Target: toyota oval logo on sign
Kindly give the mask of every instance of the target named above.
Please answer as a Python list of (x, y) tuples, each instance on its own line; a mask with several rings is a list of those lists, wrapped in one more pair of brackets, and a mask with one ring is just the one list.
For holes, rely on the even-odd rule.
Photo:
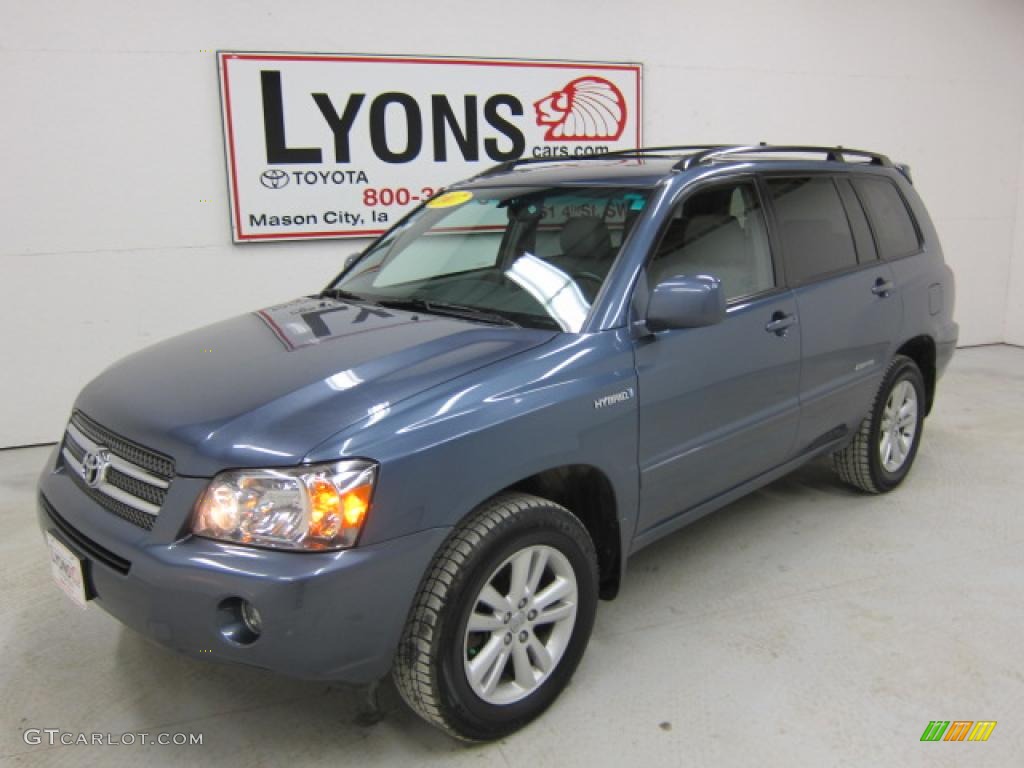
[(307, 238), (365, 237), (381, 234), (406, 213), (434, 196), (446, 186), (502, 162), (525, 157), (572, 160), (641, 145), (641, 65), (633, 63), (547, 61), (422, 57), (219, 52), (225, 143), (228, 165), (233, 237), (237, 243)]
[(289, 183), (290, 179), (286, 172), (278, 169), (269, 169), (260, 174), (260, 183), (265, 187), (269, 189), (280, 189), (284, 187)]

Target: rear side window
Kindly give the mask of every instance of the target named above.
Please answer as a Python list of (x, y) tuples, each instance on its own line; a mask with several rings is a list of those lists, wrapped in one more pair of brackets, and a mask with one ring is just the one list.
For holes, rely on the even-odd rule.
[(774, 207), (784, 246), (788, 280), (792, 283), (803, 283), (820, 276), (846, 269), (858, 265), (857, 255), (847, 216), (834, 183), (830, 177), (812, 177), (794, 178), (769, 178), (766, 182)]
[(836, 182), (847, 213), (848, 218), (854, 237), (859, 262), (863, 264), (878, 259), (877, 249), (863, 208), (848, 179), (837, 177)]
[(893, 182), (883, 178), (856, 178), (853, 182), (855, 188), (866, 209), (872, 225), (880, 254), (884, 258), (897, 258), (916, 252), (921, 246), (917, 228), (902, 196)]

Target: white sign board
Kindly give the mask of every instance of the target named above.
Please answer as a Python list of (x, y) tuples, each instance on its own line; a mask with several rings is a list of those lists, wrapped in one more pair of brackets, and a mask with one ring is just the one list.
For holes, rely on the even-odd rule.
[(496, 164), (521, 157), (577, 157), (641, 146), (641, 64), (443, 58), (230, 52), (218, 52), (234, 241), (243, 242), (308, 238), (366, 237), (378, 235), (445, 185), (480, 172)]

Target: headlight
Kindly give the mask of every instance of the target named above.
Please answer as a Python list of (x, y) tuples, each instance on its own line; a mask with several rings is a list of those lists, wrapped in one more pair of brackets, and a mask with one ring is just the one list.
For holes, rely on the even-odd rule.
[(324, 550), (350, 547), (355, 544), (370, 507), (376, 475), (377, 464), (365, 461), (343, 461), (329, 464), (313, 465), (294, 468), (239, 470), (221, 473), (213, 479), (197, 506), (193, 522), (193, 534), (215, 539), (256, 546), (300, 550)]

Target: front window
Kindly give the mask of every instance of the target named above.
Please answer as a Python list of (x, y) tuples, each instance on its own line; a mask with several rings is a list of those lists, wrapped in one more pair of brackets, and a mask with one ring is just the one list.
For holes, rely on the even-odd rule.
[(749, 181), (736, 181), (698, 190), (689, 196), (673, 211), (665, 232), (648, 268), (649, 283), (652, 287), (669, 278), (680, 275), (707, 275), (720, 279), (727, 301), (771, 290), (775, 285), (773, 263), (763, 214), (754, 184)]
[(439, 196), (371, 246), (367, 253), (331, 289), (384, 305), (402, 306), (524, 326), (579, 332), (629, 230), (646, 205), (651, 190), (622, 188), (535, 188), (517, 187), (451, 191)]

